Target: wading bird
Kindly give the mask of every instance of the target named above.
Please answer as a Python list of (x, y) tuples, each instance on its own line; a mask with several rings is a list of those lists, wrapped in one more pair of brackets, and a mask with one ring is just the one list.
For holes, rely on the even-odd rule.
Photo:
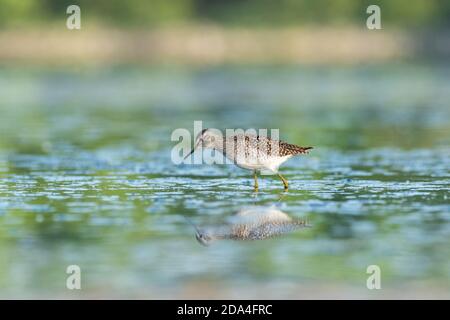
[(303, 154), (307, 154), (312, 147), (302, 147), (282, 141), (269, 138), (265, 136), (261, 136), (250, 134), (235, 134), (224, 137), (218, 130), (204, 129), (197, 137), (193, 148), (190, 153), (186, 155), (185, 159), (193, 153), (199, 147), (217, 150), (239, 167), (245, 169), (254, 171), (254, 190), (258, 191), (258, 186), (257, 171), (265, 170), (275, 174), (282, 180), (285, 190), (288, 190), (288, 182), (278, 171), (279, 166), (293, 156)]
[(241, 240), (260, 240), (277, 236), (303, 228), (310, 226), (303, 220), (291, 218), (285, 213), (273, 206), (269, 207), (253, 206), (249, 206), (241, 209), (234, 215), (227, 219), (226, 223), (219, 225), (199, 228), (189, 221), (194, 227), (196, 231), (196, 239), (203, 245), (209, 245), (212, 241), (224, 239)]

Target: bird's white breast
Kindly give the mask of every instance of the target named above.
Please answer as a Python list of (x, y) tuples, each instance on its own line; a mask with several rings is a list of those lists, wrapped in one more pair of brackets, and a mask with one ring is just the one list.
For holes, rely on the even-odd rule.
[(253, 158), (248, 158), (244, 160), (237, 159), (236, 164), (238, 166), (245, 169), (252, 170), (261, 170), (263, 169), (268, 170), (273, 172), (277, 172), (279, 166), (293, 156), (289, 155), (289, 156), (277, 157), (273, 157), (261, 159)]

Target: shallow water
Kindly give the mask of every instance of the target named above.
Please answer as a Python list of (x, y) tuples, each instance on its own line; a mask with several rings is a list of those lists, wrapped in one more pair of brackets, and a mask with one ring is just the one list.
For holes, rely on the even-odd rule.
[[(0, 75), (0, 297), (39, 297), (90, 298), (106, 297), (136, 298), (200, 298), (419, 297), (450, 297), (450, 207), (449, 203), (450, 71), (448, 66), (391, 65), (387, 66), (318, 68), (285, 67), (241, 67), (199, 69), (179, 68), (124, 68), (93, 70), (24, 70), (2, 68)], [(279, 128), (281, 139), (315, 148), (310, 155), (292, 158), (280, 170), (290, 182), (290, 191), (284, 194), (279, 179), (268, 175), (260, 178), (260, 192), (254, 194), (251, 173), (228, 165), (174, 165), (171, 161), (171, 132), (177, 128), (193, 129), (193, 120), (203, 120), (204, 127), (229, 128)], [(206, 247), (196, 242), (194, 225), (202, 227), (224, 225), (248, 206), (275, 208), (290, 218), (308, 221), (310, 227), (297, 229), (263, 240), (219, 240)], [(78, 264), (82, 271), (82, 291), (66, 290), (66, 266)], [(381, 266), (383, 290), (367, 290), (368, 265)]]

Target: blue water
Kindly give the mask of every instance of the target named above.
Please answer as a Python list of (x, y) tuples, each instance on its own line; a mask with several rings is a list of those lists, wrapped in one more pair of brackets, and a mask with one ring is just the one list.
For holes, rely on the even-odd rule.
[[(0, 296), (10, 298), (40, 297), (49, 298), (202, 298), (419, 297), (450, 297), (450, 209), (449, 200), (450, 74), (448, 66), (406, 65), (360, 67), (314, 67), (136, 68), (65, 70), (23, 70), (3, 68), (0, 76)], [(230, 165), (173, 165), (170, 156), (175, 143), (170, 138), (175, 128), (186, 128), (192, 132), (194, 120), (202, 120), (205, 128), (279, 128), (281, 138), (290, 142), (315, 147), (311, 154), (291, 159), (280, 168), (290, 184), (289, 193), (283, 193), (282, 183), (276, 177), (264, 176), (259, 179), (259, 193), (253, 193), (251, 173)], [(264, 240), (221, 240), (204, 247), (196, 239), (193, 224), (202, 228), (215, 228), (228, 224), (244, 207), (274, 208), (291, 219), (306, 220), (310, 226), (289, 231)], [(82, 273), (82, 290), (66, 289), (66, 267), (72, 264), (80, 266)], [(366, 267), (377, 264), (382, 270), (382, 290), (368, 290)]]

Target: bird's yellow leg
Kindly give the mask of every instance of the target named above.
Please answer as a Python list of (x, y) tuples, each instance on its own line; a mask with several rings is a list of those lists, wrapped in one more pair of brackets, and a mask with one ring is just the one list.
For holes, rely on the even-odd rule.
[(278, 173), (278, 175), (283, 182), (284, 188), (286, 190), (288, 190), (288, 182), (282, 175)]
[(254, 174), (254, 190), (257, 191), (258, 189), (258, 181), (257, 176), (257, 172), (255, 169)]

